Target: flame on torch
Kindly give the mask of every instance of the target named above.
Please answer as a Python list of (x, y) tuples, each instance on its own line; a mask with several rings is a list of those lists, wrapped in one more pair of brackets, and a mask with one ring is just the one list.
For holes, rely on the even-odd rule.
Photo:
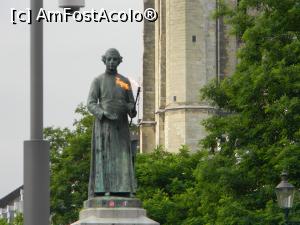
[(132, 86), (134, 86), (138, 88), (140, 86), (139, 83), (132, 78), (128, 77), (129, 80)]

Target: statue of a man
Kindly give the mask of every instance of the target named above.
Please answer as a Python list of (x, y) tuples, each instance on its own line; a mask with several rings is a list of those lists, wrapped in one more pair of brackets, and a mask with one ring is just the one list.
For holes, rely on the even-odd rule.
[(132, 118), (136, 116), (136, 112), (131, 85), (128, 79), (118, 73), (117, 69), (118, 65), (122, 62), (122, 58), (117, 49), (109, 49), (102, 58), (103, 61), (106, 66), (106, 71), (102, 74), (94, 79), (91, 85), (87, 103), (87, 108), (95, 117), (93, 128), (92, 143), (92, 148), (91, 167), (89, 185), (89, 198), (97, 196), (108, 196), (112, 195), (119, 196), (132, 196), (136, 191), (136, 185), (133, 164), (128, 119), (128, 115)]

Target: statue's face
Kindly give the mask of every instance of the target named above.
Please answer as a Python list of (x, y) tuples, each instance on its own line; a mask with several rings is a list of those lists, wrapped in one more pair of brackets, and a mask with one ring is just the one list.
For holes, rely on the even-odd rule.
[(120, 58), (118, 54), (114, 52), (109, 52), (106, 54), (106, 58), (105, 63), (108, 70), (116, 70), (118, 66), (120, 63)]

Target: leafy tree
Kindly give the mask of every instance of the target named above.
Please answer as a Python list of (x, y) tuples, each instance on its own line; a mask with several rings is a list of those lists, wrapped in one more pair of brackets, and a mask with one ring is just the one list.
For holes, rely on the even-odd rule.
[(184, 221), (189, 217), (190, 209), (197, 204), (197, 197), (195, 194), (195, 177), (193, 176), (193, 172), (196, 168), (202, 156), (201, 151), (194, 154), (189, 154), (188, 149), (183, 145), (178, 154), (166, 152), (162, 147), (156, 148), (152, 154), (140, 154), (137, 158), (136, 171), (139, 187), (137, 195), (143, 202), (143, 205), (147, 210), (148, 215), (155, 220), (160, 222), (160, 224), (173, 225), (187, 224)]
[(23, 225), (23, 214), (21, 213), (17, 213), (16, 216), (13, 221), (12, 225)]
[(0, 225), (8, 225), (7, 220), (3, 218), (0, 218)]
[(55, 128), (45, 128), (45, 137), (50, 141), (51, 149), (51, 184), (50, 188), (51, 192), (51, 207), (52, 221), (54, 225), (65, 224), (69, 224), (77, 220), (79, 211), (82, 207), (83, 201), (87, 199), (87, 190), (89, 175), (90, 147), (90, 142), (92, 122), (92, 116), (87, 111), (82, 105), (77, 108), (75, 112), (82, 116), (74, 122), (74, 130)]
[[(204, 123), (209, 133), (202, 143), (211, 153), (198, 168), (197, 175), (198, 183), (201, 190), (201, 216), (207, 218), (205, 224), (282, 224), (282, 214), (276, 205), (274, 191), (275, 186), (279, 181), (279, 174), (284, 169), (289, 171), (289, 179), (296, 187), (300, 187), (300, 150), (299, 146), (300, 130), (300, 101), (299, 97), (300, 79), (300, 5), (298, 0), (281, 1), (277, 0), (241, 0), (235, 10), (231, 11), (225, 6), (221, 7), (221, 15), (225, 16), (242, 42), (239, 53), (239, 63), (234, 74), (219, 83), (213, 82), (202, 90), (203, 97), (217, 107), (223, 116), (215, 115)], [(220, 142), (220, 152), (215, 148), (216, 142)]]
[(15, 217), (11, 223), (8, 223), (7, 220), (8, 219), (0, 218), (0, 225), (23, 225), (23, 215), (21, 213), (17, 213)]

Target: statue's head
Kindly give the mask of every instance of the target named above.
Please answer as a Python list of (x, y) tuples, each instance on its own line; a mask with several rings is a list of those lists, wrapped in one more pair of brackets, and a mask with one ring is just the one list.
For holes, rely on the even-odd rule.
[(106, 53), (102, 56), (102, 60), (106, 66), (107, 69), (111, 71), (115, 71), (120, 63), (122, 62), (122, 58), (118, 50), (114, 48), (111, 48), (106, 51)]

